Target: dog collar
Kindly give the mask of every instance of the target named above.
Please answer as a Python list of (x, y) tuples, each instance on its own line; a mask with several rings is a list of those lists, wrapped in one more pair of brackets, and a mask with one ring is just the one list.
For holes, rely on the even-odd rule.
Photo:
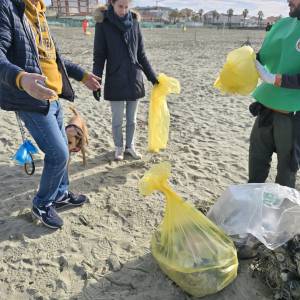
[(65, 127), (66, 132), (69, 128), (75, 128), (77, 132), (78, 130), (83, 136), (83, 133), (82, 129), (77, 126), (78, 125), (72, 124), (70, 124)]

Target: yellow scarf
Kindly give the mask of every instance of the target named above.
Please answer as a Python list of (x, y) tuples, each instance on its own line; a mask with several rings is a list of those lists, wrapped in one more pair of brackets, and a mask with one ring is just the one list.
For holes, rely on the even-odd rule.
[(43, 75), (47, 77), (46, 83), (47, 87), (55, 91), (57, 95), (61, 94), (62, 90), (62, 77), (57, 65), (56, 60), (56, 49), (50, 34), (46, 18), (45, 16), (46, 6), (43, 0), (39, 0), (35, 6), (30, 0), (23, 0), (26, 6), (25, 13), (28, 20), (31, 26), (33, 32), (35, 36), (36, 45), (38, 52), (39, 56), (39, 60), (41, 67)]

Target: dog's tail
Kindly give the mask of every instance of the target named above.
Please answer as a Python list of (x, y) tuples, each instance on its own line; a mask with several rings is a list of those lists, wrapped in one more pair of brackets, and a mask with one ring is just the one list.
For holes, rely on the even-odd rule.
[(80, 114), (79, 113), (74, 106), (69, 106), (70, 111), (71, 111), (75, 114), (73, 115), (79, 116)]

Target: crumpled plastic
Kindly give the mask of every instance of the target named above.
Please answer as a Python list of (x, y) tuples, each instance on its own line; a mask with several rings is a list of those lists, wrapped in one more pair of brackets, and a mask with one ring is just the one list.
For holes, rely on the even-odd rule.
[(148, 150), (151, 152), (158, 152), (161, 150), (166, 149), (168, 141), (169, 134), (170, 118), (170, 114), (168, 109), (166, 97), (172, 93), (180, 94), (180, 84), (178, 80), (161, 73), (158, 77), (159, 84), (155, 84), (152, 90), (150, 102), (150, 105), (148, 121)]
[(251, 234), (268, 248), (274, 250), (289, 241), (296, 235), (300, 234), (300, 194), (297, 190), (274, 183), (251, 183), (231, 186), (224, 192), (209, 211), (207, 216), (230, 236), (245, 236), (245, 244)]
[(253, 49), (249, 46), (244, 46), (230, 52), (227, 56), (227, 59), (217, 79), (214, 84), (214, 87), (221, 91), (222, 93), (226, 94), (249, 95), (256, 87), (258, 83), (259, 75), (256, 69), (255, 62), (256, 58), (256, 54)]
[(166, 198), (166, 205), (165, 214), (162, 222), (153, 235), (151, 242), (151, 250), (154, 257), (164, 273), (168, 275), (175, 283), (188, 293), (196, 297), (201, 297), (209, 294), (213, 294), (221, 290), (231, 283), (237, 276), (238, 263), (236, 250), (231, 239), (220, 229), (193, 206), (184, 200), (173, 191), (168, 182), (171, 172), (171, 167), (169, 163), (165, 162), (154, 166), (147, 172), (141, 180), (139, 186), (141, 194), (146, 196), (150, 195), (157, 190), (163, 192)]

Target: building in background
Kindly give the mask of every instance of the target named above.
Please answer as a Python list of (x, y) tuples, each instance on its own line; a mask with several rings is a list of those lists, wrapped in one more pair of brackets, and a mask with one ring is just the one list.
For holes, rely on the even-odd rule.
[(162, 22), (164, 23), (169, 21), (169, 15), (172, 10), (171, 8), (165, 7), (135, 7), (134, 9), (138, 11), (141, 15), (142, 21), (147, 22)]
[(233, 15), (229, 17), (227, 14), (223, 13), (219, 13), (215, 11), (208, 11), (210, 12), (206, 12), (203, 16), (204, 22), (206, 24), (213, 24), (217, 25), (226, 24), (230, 23), (231, 25), (240, 26), (243, 24), (243, 16), (241, 15)]
[(91, 15), (96, 7), (101, 2), (98, 0), (51, 0), (51, 5), (50, 9), (56, 12), (56, 16), (58, 17), (71, 16), (86, 16)]

